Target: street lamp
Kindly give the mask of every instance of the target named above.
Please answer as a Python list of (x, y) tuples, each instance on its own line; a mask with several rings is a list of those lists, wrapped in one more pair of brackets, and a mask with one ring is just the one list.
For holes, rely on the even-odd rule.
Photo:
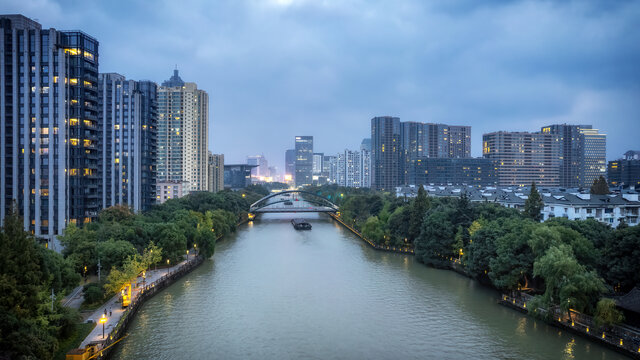
[(168, 258), (166, 262), (167, 264), (167, 275), (169, 272), (169, 267), (170, 261)]
[(189, 257), (189, 251), (187, 248), (186, 253), (187, 261), (188, 263)]
[(193, 248), (194, 246), (194, 254), (197, 255), (197, 244), (194, 243)]
[(104, 331), (104, 326), (106, 325), (103, 325), (107, 322), (107, 318), (105, 314), (103, 314), (101, 318), (100, 317), (99, 321), (103, 326), (102, 338), (104, 339), (105, 336)]
[(143, 271), (142, 275), (143, 277), (143, 286), (147, 285), (146, 284), (146, 271)]

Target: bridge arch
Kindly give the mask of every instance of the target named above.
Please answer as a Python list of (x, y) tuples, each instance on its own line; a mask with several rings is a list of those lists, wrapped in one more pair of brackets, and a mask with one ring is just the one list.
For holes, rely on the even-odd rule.
[[(339, 211), (339, 207), (327, 199), (310, 192), (302, 190), (286, 190), (276, 193), (270, 194), (251, 204), (250, 209), (250, 213), (255, 214), (269, 212), (335, 212)], [(269, 200), (286, 194), (299, 194), (303, 196), (305, 201), (314, 205), (316, 207), (302, 209), (299, 207), (282, 208), (275, 210), (267, 208), (275, 204), (284, 203), (292, 200), (288, 199), (278, 199), (275, 201), (269, 201)]]

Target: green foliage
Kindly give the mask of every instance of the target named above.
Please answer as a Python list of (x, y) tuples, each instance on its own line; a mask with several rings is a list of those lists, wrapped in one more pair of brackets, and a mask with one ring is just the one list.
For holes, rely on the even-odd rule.
[(490, 269), (489, 276), (495, 286), (500, 289), (515, 290), (526, 285), (528, 278), (532, 275), (534, 257), (533, 252), (529, 245), (533, 224), (526, 220), (511, 220), (510, 231), (496, 239), (496, 256), (489, 261)]
[(83, 293), (84, 301), (89, 304), (92, 304), (100, 302), (104, 300), (105, 294), (103, 288), (100, 284), (94, 283), (90, 283), (85, 285), (83, 289)]
[(426, 212), (430, 207), (430, 201), (428, 195), (423, 186), (419, 186), (417, 196), (413, 201), (411, 205), (410, 211), (410, 215), (409, 226), (407, 236), (412, 242), (419, 237)]
[(598, 301), (595, 312), (594, 317), (596, 327), (600, 328), (604, 326), (610, 326), (619, 324), (624, 321), (624, 315), (616, 308), (616, 304), (614, 300), (609, 298), (603, 298)]
[(535, 221), (541, 221), (543, 217), (542, 212), (544, 205), (543, 201), (536, 187), (535, 182), (532, 182), (530, 193), (525, 202), (524, 208), (524, 212), (527, 216)]
[(61, 308), (59, 302), (55, 302), (52, 312), (50, 295), (52, 288), (60, 295), (65, 289), (73, 288), (79, 279), (77, 275), (67, 271), (68, 263), (57, 254), (40, 246), (32, 236), (23, 230), (23, 221), (12, 208), (4, 221), (4, 225), (0, 231), (0, 291), (2, 295), (0, 299), (0, 358), (50, 359), (58, 345), (57, 338), (67, 333), (74, 325), (74, 313)]
[(612, 237), (609, 238), (605, 244), (601, 258), (601, 266), (604, 278), (611, 284), (615, 286), (616, 290), (620, 292), (627, 292), (636, 286), (640, 286), (640, 226), (634, 226), (621, 229), (616, 229)]
[(364, 237), (377, 244), (381, 245), (385, 243), (384, 234), (383, 230), (382, 223), (376, 216), (372, 216), (368, 218), (363, 227), (362, 233)]
[(590, 193), (594, 195), (606, 195), (610, 193), (610, 190), (607, 182), (605, 178), (601, 175), (598, 179), (595, 179), (593, 184), (590, 189)]
[(564, 311), (573, 308), (582, 311), (591, 312), (593, 305), (594, 299), (598, 299), (606, 290), (603, 282), (594, 271), (589, 271), (577, 261), (570, 246), (563, 244), (556, 246), (551, 246), (534, 264), (534, 275), (539, 276), (544, 279), (545, 285), (545, 290), (544, 297), (548, 304), (555, 305), (559, 305)]
[(424, 221), (421, 233), (415, 244), (415, 254), (417, 259), (425, 264), (437, 267), (448, 267), (450, 258), (458, 255), (452, 251), (453, 247), (455, 232), (455, 228), (449, 219), (450, 215), (446, 209), (441, 208), (437, 208), (433, 211), (429, 212)]

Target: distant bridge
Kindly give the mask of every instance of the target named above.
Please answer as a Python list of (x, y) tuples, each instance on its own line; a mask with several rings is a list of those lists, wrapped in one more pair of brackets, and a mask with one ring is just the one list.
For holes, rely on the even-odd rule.
[(286, 190), (266, 196), (257, 201), (250, 206), (250, 214), (271, 213), (292, 213), (319, 212), (334, 213), (339, 211), (339, 207), (328, 200), (320, 196), (307, 191), (297, 190)]

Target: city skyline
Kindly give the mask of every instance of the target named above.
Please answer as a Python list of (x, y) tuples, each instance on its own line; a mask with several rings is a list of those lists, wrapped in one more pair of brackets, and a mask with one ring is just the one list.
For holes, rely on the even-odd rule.
[[(329, 154), (358, 146), (361, 139), (367, 136), (369, 119), (376, 116), (396, 116), (405, 121), (460, 124), (473, 127), (471, 156), (481, 156), (481, 134), (497, 131), (534, 131), (548, 124), (591, 124), (608, 136), (607, 160), (619, 158), (627, 149), (637, 148), (633, 134), (639, 131), (638, 72), (633, 65), (640, 55), (637, 42), (640, 32), (632, 21), (640, 11), (640, 3), (625, 2), (614, 5), (604, 2), (556, 4), (516, 1), (501, 3), (446, 2), (389, 4), (286, 1), (224, 3), (210, 4), (191, 0), (186, 4), (159, 3), (150, 10), (147, 4), (114, 2), (72, 8), (66, 1), (11, 2), (5, 3), (5, 13), (21, 13), (57, 30), (80, 29), (101, 41), (100, 72), (118, 72), (131, 79), (164, 81), (176, 65), (185, 79), (196, 81), (211, 97), (209, 150), (226, 155), (230, 162), (241, 162), (249, 154), (262, 153), (282, 170), (285, 165), (281, 155), (288, 145), (264, 134), (276, 134), (286, 140), (298, 134), (314, 135), (317, 149)], [(145, 31), (129, 33), (132, 23), (140, 24)], [(376, 27), (383, 19), (388, 26)], [(123, 26), (106, 26), (116, 21)]]

